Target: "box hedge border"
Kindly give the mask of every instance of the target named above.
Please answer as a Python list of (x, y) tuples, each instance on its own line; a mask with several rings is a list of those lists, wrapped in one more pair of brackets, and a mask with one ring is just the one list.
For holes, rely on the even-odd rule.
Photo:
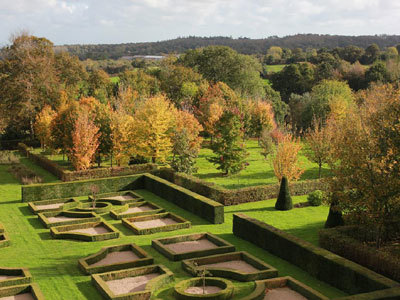
[[(191, 222), (177, 215), (170, 212), (161, 213), (157, 214), (143, 216), (127, 218), (122, 218), (122, 224), (133, 231), (136, 234), (141, 235), (145, 235), (160, 232), (177, 230), (191, 227)], [(150, 228), (146, 228), (142, 229), (135, 226), (133, 223), (137, 222), (158, 219), (161, 218), (170, 218), (179, 223), (162, 226)]]
[[(201, 195), (214, 200), (226, 206), (258, 201), (276, 198), (279, 191), (279, 183), (273, 184), (256, 186), (236, 189), (227, 189), (212, 183), (200, 179), (194, 176), (175, 172), (171, 169), (164, 168), (151, 172), (154, 174), (170, 182), (180, 186)], [(307, 180), (290, 183), (290, 191), (292, 196), (301, 195), (305, 195), (317, 189), (323, 190), (325, 189), (325, 185), (322, 180), (317, 179), (315, 180)]]
[[(74, 208), (78, 206), (80, 202), (77, 200), (73, 198), (62, 198), (64, 199), (59, 199), (43, 200), (32, 202), (28, 202), (28, 206), (31, 211), (35, 214), (41, 213), (44, 212), (55, 212), (64, 210), (68, 210)], [(52, 208), (46, 209), (38, 208), (38, 206), (54, 204), (58, 204), (59, 203), (63, 203), (65, 204), (60, 207), (56, 208)]]
[[(70, 225), (58, 226), (50, 228), (50, 232), (52, 236), (57, 239), (73, 239), (77, 240), (93, 242), (97, 241), (101, 241), (118, 238), (120, 233), (116, 228), (110, 225), (105, 222), (93, 222), (89, 223), (85, 223)], [(82, 233), (72, 232), (68, 232), (66, 231), (77, 229), (89, 228), (98, 226), (103, 226), (107, 228), (110, 232), (101, 234), (93, 235), (86, 234)]]
[(354, 232), (357, 230), (357, 226), (339, 226), (341, 227), (320, 230), (319, 235), (319, 242), (322, 248), (324, 248), (336, 254), (346, 258), (370, 269), (378, 273), (393, 279), (393, 280), (400, 281), (400, 259), (396, 258), (396, 256), (385, 253), (360, 241), (353, 237), (347, 232)]
[(220, 254), (185, 260), (182, 261), (182, 268), (186, 271), (196, 277), (196, 272), (199, 268), (203, 269), (204, 265), (234, 260), (243, 260), (260, 271), (249, 273), (245, 273), (238, 270), (228, 269), (216, 267), (206, 267), (204, 268), (214, 276), (231, 279), (239, 281), (252, 281), (271, 278), (278, 276), (278, 270), (268, 264), (244, 251), (238, 251), (240, 252), (235, 252)]
[[(162, 265), (152, 265), (143, 267), (134, 268), (111, 272), (96, 274), (92, 274), (92, 282), (95, 286), (106, 299), (113, 300), (139, 300), (150, 299), (152, 293), (164, 285), (172, 281), (173, 279), (173, 273), (168, 269)], [(146, 286), (145, 290), (126, 294), (119, 295), (115, 295), (107, 286), (106, 281), (120, 279), (128, 277), (145, 275), (146, 274), (154, 273), (155, 272), (159, 272), (161, 275), (154, 278), (149, 281)]]
[[(97, 194), (96, 196), (96, 200), (99, 201), (104, 202), (108, 202), (114, 205), (123, 205), (140, 201), (144, 200), (143, 199), (143, 197), (133, 191), (127, 190), (129, 191), (121, 191), (109, 193)], [(114, 196), (125, 196), (127, 195), (132, 197), (132, 199), (121, 200), (117, 199), (107, 199)], [(93, 197), (94, 196), (89, 195), (89, 201), (92, 201)]]
[(93, 203), (88, 201), (84, 201), (86, 202), (80, 202), (78, 206), (73, 209), (74, 211), (81, 212), (93, 212), (97, 214), (104, 214), (110, 212), (110, 211), (113, 207), (113, 205), (112, 204), (108, 202), (104, 202), (96, 201), (94, 209), (93, 207)]
[[(164, 212), (165, 212), (165, 209), (160, 206), (155, 204), (155, 203), (148, 201), (139, 201), (127, 204), (120, 207), (116, 207), (110, 211), (110, 216), (115, 219), (119, 220), (119, 219), (135, 217), (140, 216), (150, 215), (157, 214)], [(130, 208), (135, 207), (139, 207), (142, 206), (149, 206), (153, 209), (144, 211), (128, 213), (124, 213)]]
[(243, 214), (233, 214), (233, 232), (236, 236), (248, 241), (269, 252), (297, 266), (306, 271), (315, 277), (350, 294), (355, 294), (375, 291), (400, 286), (400, 284), (394, 281), (333, 253), (293, 236), (265, 223), (249, 217)]
[[(152, 247), (165, 256), (170, 260), (175, 261), (206, 256), (231, 252), (235, 252), (235, 246), (220, 238), (208, 232), (198, 233), (186, 235), (181, 235), (164, 238), (161, 238), (152, 240)], [(218, 246), (217, 248), (213, 248), (201, 250), (197, 250), (189, 251), (182, 253), (176, 253), (165, 246), (172, 243), (177, 243), (181, 242), (198, 240), (204, 238), (208, 240)]]
[(0, 288), (11, 286), (28, 284), (32, 282), (32, 278), (31, 273), (27, 270), (29, 269), (21, 268), (9, 268), (1, 267), (0, 270), (0, 275), (15, 276), (17, 276), (17, 278), (12, 278), (5, 280), (0, 281)]
[[(123, 244), (125, 245), (120, 245), (105, 247), (96, 253), (87, 257), (83, 258), (78, 261), (79, 268), (86, 274), (91, 274), (108, 272), (144, 266), (153, 264), (154, 258), (137, 245), (133, 244)], [(127, 251), (130, 250), (140, 258), (136, 260), (121, 262), (112, 264), (95, 266), (90, 266), (93, 264), (103, 259), (110, 253), (123, 251)]]
[[(39, 212), (38, 217), (42, 224), (47, 228), (58, 226), (78, 224), (92, 222), (99, 222), (101, 219), (98, 215), (92, 212), (86, 212), (64, 211), (56, 211), (54, 212), (46, 212), (40, 213)], [(48, 218), (51, 217), (55, 217), (58, 216), (62, 216), (74, 218), (79, 218), (81, 219), (76, 219), (54, 222), (49, 222)]]
[(31, 293), (34, 299), (37, 300), (46, 300), (36, 283), (31, 283), (28, 285), (19, 285), (2, 288), (0, 288), (0, 298), (3, 297), (15, 296), (16, 295), (26, 293)]
[(190, 287), (197, 286), (202, 286), (203, 278), (194, 278), (178, 282), (174, 287), (175, 298), (179, 300), (200, 300), (204, 299), (211, 300), (227, 300), (233, 298), (234, 286), (232, 282), (223, 278), (213, 277), (208, 277), (204, 278), (206, 285), (216, 286), (222, 289), (219, 292), (211, 294), (194, 294), (186, 293), (185, 290)]
[(349, 296), (337, 298), (334, 298), (334, 300), (396, 300), (400, 299), (400, 287), (396, 287), (398, 288), (393, 288), (375, 291), (373, 292), (365, 293)]

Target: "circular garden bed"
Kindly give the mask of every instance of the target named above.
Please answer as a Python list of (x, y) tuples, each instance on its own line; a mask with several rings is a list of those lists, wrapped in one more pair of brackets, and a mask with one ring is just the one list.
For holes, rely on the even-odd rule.
[(75, 209), (78, 211), (90, 212), (94, 212), (100, 214), (106, 213), (110, 211), (112, 209), (112, 205), (111, 203), (101, 202), (96, 202), (94, 208), (92, 202), (82, 202), (84, 203), (80, 203), (79, 206)]
[(205, 277), (205, 289), (203, 289), (203, 278), (198, 277), (191, 279), (182, 281), (176, 284), (174, 288), (175, 294), (176, 299), (180, 300), (195, 299), (222, 300), (231, 299), (233, 295), (234, 287), (231, 281), (222, 278), (214, 277)]

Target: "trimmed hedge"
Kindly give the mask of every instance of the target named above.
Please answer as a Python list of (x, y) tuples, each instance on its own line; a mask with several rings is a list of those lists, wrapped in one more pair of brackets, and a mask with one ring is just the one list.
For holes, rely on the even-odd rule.
[[(127, 269), (123, 270), (105, 273), (95, 274), (92, 275), (92, 282), (95, 286), (106, 299), (111, 300), (139, 300), (150, 299), (152, 293), (166, 284), (173, 280), (173, 273), (168, 269), (162, 265), (153, 265), (137, 268)], [(147, 275), (145, 274), (160, 273), (161, 275), (154, 278), (149, 281), (146, 285), (145, 289), (141, 291), (118, 295), (115, 295), (109, 288), (106, 283), (107, 281), (114, 280), (122, 279), (128, 277), (133, 277)]]
[(399, 300), (400, 298), (400, 288), (398, 287), (396, 288), (386, 289), (368, 293), (366, 293), (355, 295), (345, 297), (335, 298), (332, 300)]
[[(270, 278), (278, 276), (278, 270), (266, 263), (244, 251), (236, 252), (214, 255), (199, 258), (184, 260), (182, 262), (182, 268), (186, 271), (194, 276), (197, 276), (197, 270), (203, 270), (204, 268), (214, 276), (232, 279), (239, 281), (251, 281)], [(216, 267), (208, 267), (204, 265), (232, 261), (234, 260), (242, 260), (259, 270), (259, 271), (248, 273), (238, 270)]]
[[(53, 212), (65, 210), (72, 209), (78, 206), (80, 202), (73, 198), (62, 198), (64, 199), (59, 199), (41, 200), (33, 202), (29, 202), (28, 205), (29, 209), (35, 214), (37, 214), (43, 212)], [(54, 204), (58, 204), (60, 203), (65, 203), (61, 206), (56, 208), (44, 208), (38, 206), (42, 206)]]
[(95, 185), (99, 188), (99, 193), (106, 193), (125, 190), (134, 190), (143, 188), (143, 175), (130, 175), (128, 176), (116, 177), (69, 182), (61, 183), (53, 183), (24, 186), (21, 187), (22, 195), (22, 202), (33, 202), (46, 199), (66, 198), (91, 194), (90, 186)]
[[(77, 224), (92, 222), (98, 222), (102, 219), (94, 213), (92, 212), (85, 212), (63, 211), (57, 211), (55, 212), (49, 212), (39, 213), (38, 215), (39, 219), (43, 225), (47, 228), (49, 228), (57, 226)], [(63, 217), (74, 218), (70, 220), (66, 220), (55, 222), (50, 222), (47, 218), (53, 217), (57, 217), (60, 216), (65, 216)]]
[(91, 202), (80, 202), (79, 205), (73, 210), (80, 212), (93, 212), (99, 214), (103, 214), (107, 213), (112, 209), (113, 205), (110, 203), (106, 202), (102, 202), (96, 201), (94, 209), (93, 207), (93, 203)]
[(342, 226), (329, 229), (320, 230), (319, 235), (319, 242), (322, 247), (332, 252), (348, 259), (395, 280), (400, 282), (400, 259), (395, 255), (381, 251), (362, 242), (352, 235), (358, 231), (358, 226)]
[(0, 281), (0, 288), (11, 286), (28, 284), (32, 281), (32, 277), (28, 269), (22, 268), (7, 268), (1, 267), (0, 270), (0, 276), (16, 276), (16, 278), (12, 278)]
[[(78, 262), (79, 267), (83, 273), (88, 274), (102, 273), (107, 272), (114, 271), (131, 268), (139, 267), (153, 264), (154, 259), (149, 255), (143, 249), (138, 246), (134, 244), (124, 244), (126, 245), (121, 245), (106, 247), (103, 248), (98, 252), (85, 258), (80, 259)], [(108, 254), (122, 251), (131, 251), (140, 258), (131, 261), (127, 261), (111, 264), (100, 265), (92, 266), (94, 264), (105, 258)]]
[(242, 214), (233, 214), (233, 234), (252, 243), (273, 254), (303, 269), (315, 277), (350, 294), (370, 292), (399, 286), (399, 283), (376, 273), (370, 270), (324, 249), (320, 248), (267, 224)]
[[(117, 238), (119, 237), (119, 231), (112, 226), (104, 222), (93, 222), (91, 223), (85, 223), (70, 225), (58, 226), (50, 228), (50, 232), (53, 238), (60, 239), (72, 239), (92, 242), (97, 241), (102, 241)], [(93, 235), (82, 233), (74, 232), (70, 232), (77, 229), (83, 229), (88, 228), (97, 227), (102, 226), (108, 228), (109, 232), (101, 234), (97, 234)]]
[[(152, 247), (165, 256), (170, 260), (175, 261), (192, 258), (199, 257), (207, 256), (216, 254), (220, 254), (235, 251), (235, 246), (220, 238), (210, 233), (194, 233), (196, 234), (182, 235), (169, 237), (152, 240)], [(175, 243), (200, 240), (205, 238), (217, 246), (217, 248), (213, 248), (201, 250), (193, 250), (182, 253), (177, 253), (169, 249), (166, 245)]]
[[(175, 214), (168, 212), (164, 212), (166, 213), (162, 213), (156, 214), (143, 216), (127, 218), (122, 218), (122, 224), (128, 228), (135, 232), (135, 234), (141, 235), (152, 234), (158, 232), (170, 231), (187, 228), (191, 227), (191, 222)], [(162, 219), (165, 218), (171, 218), (178, 223), (158, 227), (148, 228), (139, 228), (135, 226), (134, 222), (146, 221), (158, 219)]]
[[(253, 202), (275, 198), (278, 196), (279, 188), (280, 187), (279, 183), (229, 190), (212, 183), (207, 182), (196, 177), (182, 173), (177, 173), (170, 169), (163, 168), (152, 173), (166, 180), (196, 193), (214, 200), (226, 206), (249, 202)], [(290, 190), (292, 196), (305, 195), (317, 189), (324, 190), (324, 183), (318, 179), (316, 180), (308, 180), (296, 182), (292, 182), (289, 184)]]
[(203, 283), (203, 278), (194, 278), (182, 281), (181, 281), (174, 286), (174, 290), (176, 299), (181, 300), (200, 300), (204, 299), (213, 300), (225, 300), (233, 298), (234, 286), (231, 281), (222, 278), (214, 277), (205, 277), (205, 285), (210, 286), (216, 286), (222, 289), (216, 293), (210, 294), (193, 294), (185, 292), (186, 289), (192, 287), (201, 287)]
[[(110, 212), (110, 216), (115, 219), (120, 219), (134, 217), (148, 215), (157, 214), (161, 213), (165, 211), (164, 208), (161, 207), (149, 201), (138, 201), (136, 202), (127, 204), (120, 207), (113, 208)], [(152, 208), (151, 210), (147, 210), (135, 212), (128, 212), (126, 211), (130, 208), (136, 207), (140, 207), (143, 206), (147, 206)]]
[(54, 175), (61, 180), (66, 182), (71, 181), (75, 181), (88, 179), (121, 176), (132, 175), (141, 173), (150, 172), (157, 170), (157, 165), (152, 163), (133, 165), (123, 167), (101, 168), (91, 169), (79, 171), (72, 171), (66, 170), (60, 166), (55, 162), (49, 159), (44, 156), (32, 153), (26, 145), (22, 143), (18, 143), (18, 149), (21, 154), (25, 156), (40, 166)]
[(0, 298), (5, 297), (15, 296), (20, 294), (29, 293), (32, 295), (35, 300), (45, 300), (45, 299), (37, 284), (33, 283), (32, 283), (28, 285), (21, 285), (13, 286), (2, 288), (0, 288)]
[(214, 224), (220, 224), (224, 223), (224, 206), (217, 202), (195, 193), (154, 175), (148, 174), (143, 175), (144, 184), (144, 188), (174, 204), (203, 218)]
[(25, 144), (26, 146), (33, 147), (37, 148), (41, 146), (39, 140), (25, 139), (15, 139), (13, 140), (0, 140), (0, 150), (18, 150), (18, 144), (21, 143)]
[[(96, 195), (96, 200), (98, 201), (105, 202), (109, 202), (113, 204), (114, 205), (123, 205), (125, 204), (132, 203), (143, 200), (143, 197), (142, 197), (133, 191), (121, 191), (117, 192), (100, 194)], [(111, 198), (116, 197), (119, 196), (127, 196), (132, 198), (130, 199), (113, 199)], [(89, 201), (92, 201), (93, 197), (94, 196), (89, 195)]]

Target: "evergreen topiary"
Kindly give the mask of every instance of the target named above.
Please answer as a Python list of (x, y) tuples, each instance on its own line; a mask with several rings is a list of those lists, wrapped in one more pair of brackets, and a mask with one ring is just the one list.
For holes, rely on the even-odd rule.
[(282, 177), (279, 194), (278, 197), (275, 207), (278, 210), (291, 210), (293, 207), (293, 205), (289, 190), (288, 181), (286, 177)]
[(342, 212), (339, 210), (338, 209), (335, 203), (331, 203), (329, 212), (327, 220), (324, 227), (327, 228), (331, 228), (344, 225), (344, 222), (342, 216)]

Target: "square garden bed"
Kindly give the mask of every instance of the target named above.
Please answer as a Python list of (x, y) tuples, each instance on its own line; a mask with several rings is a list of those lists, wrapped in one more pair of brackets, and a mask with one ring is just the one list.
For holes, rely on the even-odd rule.
[[(143, 197), (132, 191), (118, 191), (120, 192), (105, 193), (96, 195), (96, 199), (97, 201), (113, 203), (111, 204), (115, 205), (123, 205), (128, 203), (132, 203), (138, 201), (143, 200)], [(92, 201), (92, 196), (89, 196), (89, 201)]]
[(0, 299), (5, 299), (32, 300), (45, 300), (44, 296), (35, 283), (32, 283), (28, 285), (22, 285), (12, 286), (1, 288), (0, 289)]
[(147, 201), (138, 201), (132, 203), (126, 204), (120, 207), (114, 207), (110, 212), (110, 216), (115, 219), (118, 219), (127, 218), (145, 215), (157, 214), (165, 211), (164, 210), (163, 208), (151, 202)]
[(128, 269), (118, 271), (96, 274), (92, 275), (92, 282), (105, 298), (111, 300), (135, 300), (150, 299), (152, 292), (173, 280), (173, 273), (165, 267), (161, 265), (152, 265), (144, 267)]
[(58, 199), (44, 200), (32, 202), (29, 202), (28, 205), (31, 211), (35, 214), (37, 214), (41, 212), (58, 211), (71, 209), (77, 207), (79, 203), (80, 202), (73, 198), (68, 198), (70, 199)]
[(27, 284), (31, 282), (32, 278), (31, 274), (30, 273), (27, 269), (21, 268), (6, 268), (2, 267), (1, 269), (0, 267), (0, 288), (11, 286)]
[(102, 248), (99, 252), (85, 258), (80, 259), (78, 263), (80, 268), (84, 273), (89, 274), (108, 272), (113, 271), (149, 265), (153, 264), (153, 257), (149, 256), (143, 249), (138, 246), (134, 244), (124, 244), (126, 245), (121, 245), (106, 247)]
[(51, 227), (50, 232), (53, 237), (59, 239), (73, 239), (85, 241), (100, 241), (117, 238), (119, 237), (119, 231), (112, 226), (104, 222), (89, 222), (91, 223), (86, 223), (70, 225), (59, 226)]
[(185, 228), (189, 228), (191, 226), (191, 222), (179, 216), (169, 212), (164, 212), (166, 213), (161, 213), (152, 215), (142, 216), (122, 219), (122, 223), (137, 234), (141, 235), (154, 233), (159, 232), (176, 230)]
[(175, 261), (186, 259), (230, 252), (235, 251), (235, 246), (216, 236), (210, 233), (198, 233), (196, 234), (182, 235), (152, 240), (152, 247), (161, 253), (169, 259)]
[(39, 213), (38, 216), (40, 220), (44, 225), (47, 228), (58, 226), (76, 224), (92, 222), (98, 222), (101, 218), (96, 214), (92, 212), (88, 212), (64, 211), (57, 211), (53, 212), (47, 212)]
[(251, 281), (276, 277), (278, 276), (278, 270), (246, 252), (243, 251), (239, 252), (235, 252), (215, 255), (192, 259), (184, 260), (182, 262), (182, 268), (194, 276), (197, 276), (200, 271), (204, 269), (210, 272), (213, 276), (232, 279), (240, 281)]

